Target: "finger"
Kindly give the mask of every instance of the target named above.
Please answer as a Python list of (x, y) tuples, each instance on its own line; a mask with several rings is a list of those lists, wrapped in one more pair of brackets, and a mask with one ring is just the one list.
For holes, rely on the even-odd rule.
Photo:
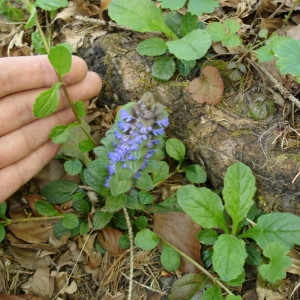
[(45, 165), (49, 163), (54, 156), (58, 152), (60, 145), (53, 144), (51, 141), (48, 141), (33, 152), (29, 155), (21, 160), (3, 169), (0, 169), (0, 202), (4, 201), (41, 170)]
[(75, 118), (70, 108), (58, 112), (46, 118), (39, 119), (28, 124), (24, 126), (19, 129), (5, 135), (0, 138), (0, 169), (5, 167), (27, 156), (32, 152), (33, 152), (44, 143), (49, 140), (49, 133), (52, 128), (56, 125), (61, 124), (66, 124), (72, 122)]
[[(35, 89), (36, 88), (49, 87), (57, 81), (57, 76), (46, 55), (40, 55), (38, 56), (8, 57), (2, 58), (0, 60), (0, 80), (1, 84), (0, 97), (13, 93), (25, 90)], [(72, 66), (70, 72), (64, 76), (64, 80), (67, 85), (81, 81), (86, 76), (87, 70), (87, 65), (82, 59), (76, 56), (72, 56)]]
[[(0, 100), (0, 118), (1, 122), (0, 131), (0, 136), (22, 127), (23, 125), (27, 124), (35, 119), (32, 112), (34, 102), (37, 97), (43, 90), (41, 89), (36, 89), (23, 92), (13, 94), (5, 97)], [(99, 76), (93, 72), (88, 72), (86, 77), (80, 82), (72, 85), (67, 88), (71, 98), (75, 101), (82, 100), (86, 100), (96, 95), (100, 92), (101, 88), (101, 80)], [(66, 101), (62, 93), (62, 99), (58, 108), (58, 110), (66, 107)]]

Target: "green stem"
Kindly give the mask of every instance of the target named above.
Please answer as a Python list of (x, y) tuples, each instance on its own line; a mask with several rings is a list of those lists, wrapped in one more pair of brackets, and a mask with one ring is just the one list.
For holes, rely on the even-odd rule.
[(0, 224), (4, 224), (6, 226), (11, 224), (22, 223), (32, 222), (46, 220), (52, 220), (61, 219), (65, 216), (64, 215), (61, 215), (57, 216), (51, 216), (45, 217), (47, 216), (39, 217), (31, 217), (27, 218), (13, 219), (7, 219), (4, 221), (0, 221)]
[(285, 22), (286, 20), (287, 22), (293, 12), (297, 5), (300, 1), (300, 0), (296, 0), (292, 7), (291, 8), (288, 14), (285, 18)]
[(233, 295), (233, 293), (220, 281), (211, 274), (203, 267), (179, 249), (164, 239), (160, 237), (161, 240), (166, 244), (172, 248), (177, 252), (183, 257), (193, 264), (197, 268), (204, 274), (209, 278), (216, 284), (220, 286), (223, 290), (227, 292), (228, 294)]

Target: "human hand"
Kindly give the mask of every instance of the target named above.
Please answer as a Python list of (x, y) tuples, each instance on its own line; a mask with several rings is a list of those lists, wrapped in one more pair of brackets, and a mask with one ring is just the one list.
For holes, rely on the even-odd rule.
[[(5, 200), (43, 168), (54, 156), (58, 152), (60, 145), (53, 144), (49, 139), (49, 132), (56, 125), (69, 123), (75, 120), (74, 116), (68, 105), (66, 100), (63, 96), (56, 113), (45, 118), (38, 119), (34, 117), (32, 110), (33, 104), (36, 98), (41, 92), (50, 87), (57, 81), (57, 77), (53, 68), (48, 61), (47, 56), (28, 56), (26, 57), (9, 57), (0, 59), (0, 202)], [(68, 88), (68, 92), (74, 101), (85, 100), (97, 95), (100, 91), (101, 87), (101, 80), (96, 73), (88, 71), (85, 62), (78, 57), (73, 57), (72, 67), (69, 73), (64, 76), (64, 81)]]

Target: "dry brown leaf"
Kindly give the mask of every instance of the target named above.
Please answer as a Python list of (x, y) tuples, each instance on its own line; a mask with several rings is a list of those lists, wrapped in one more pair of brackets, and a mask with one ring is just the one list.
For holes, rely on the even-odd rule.
[(291, 249), (288, 254), (292, 259), (292, 265), (285, 271), (287, 272), (295, 274), (300, 275), (300, 253), (294, 249)]
[(103, 247), (105, 249), (114, 257), (116, 257), (122, 254), (123, 252), (119, 245), (119, 240), (122, 235), (122, 233), (118, 230), (110, 228), (103, 228), (98, 234), (97, 238), (99, 242)]
[(205, 103), (212, 105), (217, 105), (221, 100), (222, 94), (223, 96), (224, 86), (223, 81), (218, 69), (212, 66), (207, 66), (202, 69), (201, 73), (199, 78), (195, 78), (190, 82), (189, 86), (189, 90), (192, 95), (192, 98), (196, 101), (200, 103)]
[(87, 256), (89, 260), (88, 263), (92, 268), (100, 266), (102, 260), (102, 256), (101, 255), (98, 251), (94, 251), (94, 244), (97, 233), (90, 235), (86, 235), (82, 237), (80, 236), (78, 239), (78, 247), (82, 249)]
[(0, 299), (3, 300), (21, 300), (25, 299), (30, 300), (45, 300), (42, 298), (29, 295), (22, 295), (18, 296), (10, 295), (0, 294)]
[(75, 0), (75, 4), (77, 13), (78, 13), (84, 16), (92, 16), (96, 15), (100, 13), (100, 7), (97, 6), (93, 4), (91, 4), (85, 1), (81, 0)]
[[(199, 242), (196, 238), (197, 233), (201, 230), (200, 226), (193, 222), (191, 218), (184, 213), (180, 212), (167, 212), (163, 213), (158, 213), (154, 215), (154, 226), (153, 230), (160, 236), (167, 241), (185, 253), (191, 258), (197, 262), (197, 263), (202, 264), (200, 256), (200, 251), (201, 247)], [(190, 262), (186, 259), (182, 258), (180, 269), (183, 272), (195, 273), (199, 273), (199, 270)]]

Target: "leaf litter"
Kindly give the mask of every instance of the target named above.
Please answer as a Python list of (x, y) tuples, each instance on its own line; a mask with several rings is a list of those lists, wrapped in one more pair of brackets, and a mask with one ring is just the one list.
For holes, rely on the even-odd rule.
[[(117, 242), (121, 232), (108, 227), (99, 232), (70, 239), (66, 235), (59, 240), (53, 236), (54, 220), (47, 221), (16, 223), (9, 226), (10, 233), (0, 247), (0, 299), (7, 300), (29, 299), (33, 300), (48, 299), (125, 299), (129, 270), (129, 250), (121, 250)], [(284, 30), (287, 35), (299, 41), (300, 20), (295, 13), (291, 17), (298, 26), (284, 27), (282, 17), (275, 18), (275, 14), (288, 13), (295, 2), (291, 0), (283, 1), (264, 0), (257, 8), (257, 1), (242, 1), (229, 0), (220, 2), (221, 7), (211, 14), (205, 16), (207, 21), (219, 14), (226, 18), (226, 12), (230, 13), (232, 18), (243, 24), (238, 33), (246, 38), (254, 21), (251, 15), (257, 11), (261, 16), (261, 28), (272, 30)], [(99, 14), (103, 19), (109, 1), (101, 1), (101, 7), (97, 1), (86, 2), (81, 0), (69, 1), (69, 7), (60, 11), (56, 18), (56, 22), (61, 24), (55, 33), (57, 40), (64, 40), (72, 45), (75, 52), (88, 41), (92, 43), (96, 38), (107, 33), (107, 29), (94, 24), (87, 23), (73, 17), (78, 16), (92, 17), (97, 19)], [(134, 278), (134, 299), (161, 299), (167, 293), (161, 288), (160, 279), (170, 277), (182, 277), (181, 273), (170, 274), (161, 268), (158, 251), (142, 251), (136, 248), (134, 258), (135, 273)], [(163, 213), (154, 215), (154, 229), (159, 235), (173, 243), (200, 263), (200, 243), (194, 240), (196, 231), (201, 230), (183, 215), (171, 213)], [(202, 69), (200, 76), (195, 78), (190, 85), (190, 90), (195, 101), (215, 105), (220, 102), (224, 92), (224, 84), (218, 68), (209, 65)], [(18, 25), (10, 24), (1, 15), (0, 42), (0, 57), (32, 54), (26, 31), (19, 31)], [(11, 219), (25, 218), (30, 214), (36, 215), (34, 204), (40, 196), (31, 196), (25, 200), (12, 198), (9, 205)], [(287, 299), (289, 294), (287, 291), (293, 283), (286, 279), (277, 291), (272, 291), (267, 287), (256, 287), (258, 299)], [(277, 74), (280, 81), (292, 87), (294, 82), (287, 77), (279, 75), (274, 63), (264, 65), (271, 74)], [(295, 250), (291, 255), (293, 263), (288, 272), (299, 276), (299, 253)], [(110, 127), (110, 120), (100, 125), (93, 125), (95, 134), (101, 136), (106, 129)], [(235, 51), (216, 42), (213, 47), (217, 54), (225, 54)], [(102, 254), (93, 247), (96, 241), (100, 242), (107, 252)], [(183, 272), (194, 272), (193, 268), (186, 262), (181, 266)], [(60, 166), (55, 166), (55, 171), (57, 178), (62, 176)], [(51, 180), (50, 175), (44, 175), (42, 185)], [(294, 300), (298, 298), (297, 286), (294, 291)], [(105, 110), (102, 114), (106, 119), (109, 113)], [(247, 70), (243, 69), (242, 77)], [(300, 10), (296, 7), (295, 12)]]

